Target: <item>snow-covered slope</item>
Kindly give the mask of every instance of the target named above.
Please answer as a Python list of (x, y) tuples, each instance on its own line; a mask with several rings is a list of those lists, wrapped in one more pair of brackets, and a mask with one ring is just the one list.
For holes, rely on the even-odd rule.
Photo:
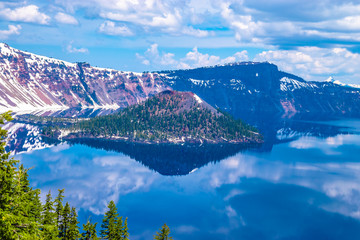
[(161, 80), (162, 76), (156, 73), (141, 73), (123, 72), (115, 70), (93, 67), (86, 63), (71, 63), (37, 55), (12, 48), (6, 44), (0, 42), (0, 111), (13, 110), (63, 109), (71, 107), (88, 107), (115, 108), (127, 106), (142, 101), (148, 97), (164, 90), (167, 88)]
[(325, 80), (325, 82), (330, 83), (331, 83), (341, 86), (347, 87), (356, 88), (360, 89), (360, 85), (354, 84), (346, 84), (342, 82), (338, 81), (340, 80), (336, 80), (332, 77), (329, 77), (329, 78)]

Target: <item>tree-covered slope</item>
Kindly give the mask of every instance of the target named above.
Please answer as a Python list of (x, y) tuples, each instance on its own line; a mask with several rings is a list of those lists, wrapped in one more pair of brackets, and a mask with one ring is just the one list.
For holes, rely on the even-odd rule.
[(252, 142), (261, 142), (261, 136), (256, 129), (245, 123), (239, 120), (236, 120), (226, 113), (222, 113), (210, 106), (193, 93), (189, 92), (166, 91), (150, 98), (142, 103), (131, 106), (124, 109), (120, 113), (104, 116), (96, 117), (92, 119), (78, 122), (70, 127), (61, 129), (57, 132), (52, 129), (45, 129), (44, 134), (49, 136), (53, 135), (68, 138), (82, 138), (86, 137), (95, 138), (121, 139), (140, 142), (153, 142), (170, 143), (189, 142), (200, 143), (205, 142), (212, 143), (229, 142), (233, 143)]

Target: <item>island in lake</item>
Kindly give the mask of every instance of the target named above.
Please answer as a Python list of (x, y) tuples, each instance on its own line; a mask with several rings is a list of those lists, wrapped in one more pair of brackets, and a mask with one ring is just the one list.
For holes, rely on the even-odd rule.
[(227, 143), (232, 144), (245, 144), (262, 143), (263, 139), (258, 130), (240, 120), (236, 120), (230, 115), (214, 108), (199, 98), (196, 94), (189, 92), (182, 92), (167, 90), (157, 95), (151, 97), (145, 101), (128, 107), (123, 109), (118, 113), (87, 119), (77, 120), (66, 126), (48, 126), (43, 128), (43, 135), (50, 138), (66, 140), (73, 139), (85, 139), (90, 138), (114, 140), (142, 143), (181, 143), (200, 144), (204, 143), (211, 144)]

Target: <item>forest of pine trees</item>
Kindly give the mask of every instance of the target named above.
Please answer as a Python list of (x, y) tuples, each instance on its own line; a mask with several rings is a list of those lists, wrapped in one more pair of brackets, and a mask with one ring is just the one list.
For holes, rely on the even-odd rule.
[[(4, 123), (13, 119), (8, 111), (7, 113), (0, 114), (0, 239), (9, 240), (35, 240), (39, 239), (50, 240), (94, 240), (98, 239), (121, 240), (129, 240), (129, 233), (127, 223), (127, 218), (123, 219), (118, 213), (115, 203), (112, 200), (108, 205), (108, 210), (105, 214), (102, 221), (100, 235), (96, 231), (97, 223), (92, 223), (89, 219), (80, 230), (76, 208), (70, 206), (68, 202), (64, 203), (64, 189), (59, 189), (56, 197), (53, 199), (50, 190), (46, 197), (45, 203), (40, 202), (40, 190), (31, 188), (28, 178), (28, 170), (21, 164), (16, 159), (10, 158), (10, 154), (5, 152), (7, 131), (1, 128)], [(154, 236), (154, 239), (170, 239), (168, 227), (163, 231)]]

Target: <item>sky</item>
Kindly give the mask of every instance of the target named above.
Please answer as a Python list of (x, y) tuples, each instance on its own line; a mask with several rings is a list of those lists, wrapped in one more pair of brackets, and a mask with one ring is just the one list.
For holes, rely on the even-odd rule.
[(0, 0), (0, 42), (4, 42), (15, 48), (71, 62), (88, 62), (92, 65), (126, 71), (149, 71), (192, 68), (244, 61), (268, 61), (278, 65), (279, 69), (302, 77), (306, 80), (322, 81), (331, 76), (345, 83), (360, 84), (360, 1), (340, 0), (226, 0), (25, 0)]

